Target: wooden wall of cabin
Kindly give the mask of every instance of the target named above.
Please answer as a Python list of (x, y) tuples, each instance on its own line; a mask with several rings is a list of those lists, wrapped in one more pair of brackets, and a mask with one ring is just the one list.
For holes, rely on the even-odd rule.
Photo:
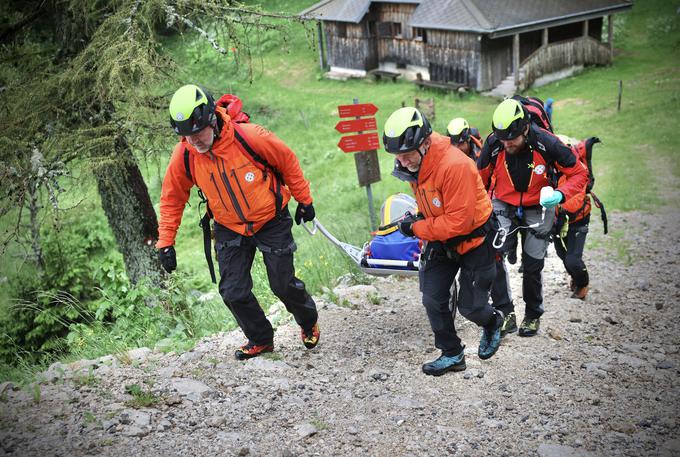
[(489, 90), (495, 87), (499, 84), (513, 71), (512, 66), (512, 55), (513, 37), (509, 36), (493, 39), (483, 36), (481, 42), (481, 55), (478, 90)]
[(368, 24), (365, 20), (358, 24), (341, 22), (324, 21), (324, 29), (326, 37), (328, 65), (338, 67), (363, 70), (368, 70), (377, 67), (377, 55), (375, 51), (375, 41), (369, 37), (368, 30)]
[(406, 25), (418, 5), (412, 4), (399, 4), (373, 3), (370, 10), (371, 20), (375, 20), (375, 25), (368, 24), (370, 29), (375, 29), (377, 40), (377, 52), (379, 62), (395, 62), (399, 68), (409, 65), (427, 66), (424, 60), (424, 40), (414, 40), (414, 30)]
[(430, 73), (430, 80), (463, 84), (468, 87), (476, 88), (478, 83), (478, 71), (480, 63), (481, 43), (478, 34), (437, 30), (428, 30), (427, 43), (425, 47), (425, 59), (427, 60)]

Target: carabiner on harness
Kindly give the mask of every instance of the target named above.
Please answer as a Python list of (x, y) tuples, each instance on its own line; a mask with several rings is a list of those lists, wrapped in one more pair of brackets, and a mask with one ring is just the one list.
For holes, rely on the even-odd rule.
[[(521, 229), (532, 229), (538, 227), (544, 223), (545, 219), (546, 208), (543, 206), (541, 220), (527, 226), (518, 226), (511, 230), (509, 230), (501, 226), (497, 231), (493, 241), (492, 245), (494, 249), (499, 249), (505, 244), (506, 238)], [(519, 211), (522, 207), (521, 206), (516, 209), (519, 214)]]

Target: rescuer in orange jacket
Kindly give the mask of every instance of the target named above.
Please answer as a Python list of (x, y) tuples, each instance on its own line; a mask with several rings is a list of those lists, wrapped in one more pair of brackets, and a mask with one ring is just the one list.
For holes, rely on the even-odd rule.
[[(557, 221), (555, 230), (554, 243), (555, 249), (571, 278), (570, 285), (573, 298), (585, 300), (589, 287), (589, 274), (583, 258), (583, 254), (589, 227), (591, 208), (590, 188), (592, 184), (590, 180), (585, 187), (577, 194), (557, 207)], [(582, 163), (587, 167), (587, 152), (592, 149), (593, 145), (599, 142), (599, 138), (593, 137), (583, 141), (577, 142), (565, 136), (557, 135), (563, 142), (572, 149)], [(566, 178), (562, 176), (558, 179), (561, 185)]]
[[(505, 240), (498, 261), (498, 273), (492, 289), (492, 299), (495, 307), (502, 310), (506, 318), (502, 330), (503, 335), (517, 330), (516, 320), (504, 258), (509, 246), (516, 240), (516, 230), (522, 227), (526, 230), (522, 248), (523, 282), (523, 298), (526, 304), (525, 315), (519, 329), (520, 336), (534, 336), (538, 331), (543, 312), (542, 273), (546, 253), (554, 220), (554, 213), (541, 208), (550, 209), (579, 193), (584, 187), (588, 179), (587, 170), (568, 147), (563, 144), (556, 136), (530, 122), (529, 114), (519, 101), (507, 98), (495, 110), (492, 123), (494, 132), (487, 138), (478, 162), (481, 177), (488, 189), (493, 181), (493, 207), (501, 226), (509, 235)], [(541, 188), (557, 186), (554, 177), (558, 171), (566, 177), (555, 191), (541, 197)]]
[(163, 182), (160, 203), (159, 240), (157, 244), (162, 265), (169, 273), (176, 268), (175, 238), (191, 188), (196, 185), (208, 200), (209, 212), (214, 220), (215, 247), (220, 273), (219, 292), (249, 341), (235, 352), (235, 358), (242, 360), (273, 350), (273, 329), (252, 292), (251, 267), (257, 247), (262, 253), (271, 289), (293, 315), (301, 330), (302, 341), (307, 348), (315, 347), (320, 336), (316, 306), (301, 280), (295, 277), (293, 253), (296, 249), (291, 230), (293, 221), (287, 207), (291, 194), (299, 202), (295, 216), (295, 223), (314, 220), (315, 215), (308, 183), (304, 177), (295, 154), (276, 136), (259, 125), (233, 122), (225, 108), (216, 105), (211, 95), (201, 86), (185, 85), (175, 93), (170, 104), (171, 126), (182, 139), (175, 147)]
[(440, 357), (422, 366), (424, 374), (437, 376), (449, 371), (461, 371), (465, 369), (464, 347), (456, 332), (453, 316), (449, 308), (450, 291), (456, 275), (460, 269), (460, 291), (457, 303), (461, 314), (483, 328), (478, 351), (480, 359), (488, 359), (494, 355), (500, 345), (500, 330), (504, 316), (488, 303), (489, 291), (495, 275), (495, 251), (492, 246), (492, 235), (495, 230), (491, 204), (474, 163), (460, 150), (452, 146), (449, 138), (433, 132), (427, 119), (416, 108), (406, 107), (394, 112), (385, 123), (383, 140), (386, 151), (396, 155), (394, 175), (410, 183), (415, 195), (420, 213), (416, 216), (409, 215), (399, 223), (399, 230), (406, 236), (415, 236), (423, 240), (419, 277), (423, 301), (435, 338), (435, 346), (443, 352)]

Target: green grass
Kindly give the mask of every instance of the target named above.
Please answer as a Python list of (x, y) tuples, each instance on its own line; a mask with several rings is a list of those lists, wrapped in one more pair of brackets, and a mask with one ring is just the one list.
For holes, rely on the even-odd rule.
[(155, 405), (160, 402), (161, 399), (149, 390), (145, 390), (137, 384), (125, 385), (125, 391), (133, 397), (133, 398), (125, 403), (128, 406), (135, 408), (141, 408), (150, 407)]

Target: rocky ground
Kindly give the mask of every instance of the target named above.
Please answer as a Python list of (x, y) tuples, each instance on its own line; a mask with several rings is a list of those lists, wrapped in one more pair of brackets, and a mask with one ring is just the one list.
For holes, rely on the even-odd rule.
[[(496, 356), (485, 362), (477, 358), (478, 328), (458, 316), (457, 323), (466, 345), (468, 371), (433, 378), (421, 374), (421, 364), (438, 356), (414, 279), (378, 279), (368, 286), (341, 285), (331, 295), (341, 306), (319, 297), (322, 343), (311, 352), (302, 348), (298, 329), (287, 320), (278, 328), (275, 339), (277, 351), (271, 356), (238, 363), (231, 354), (243, 339), (238, 332), (213, 336), (200, 342), (193, 351), (179, 355), (139, 349), (123, 355), (50, 367), (42, 382), (20, 390), (7, 383), (0, 387), (0, 455), (207, 455), (310, 456), (314, 455), (439, 456), (503, 456), (680, 455), (680, 339), (679, 335), (680, 267), (680, 216), (675, 209), (655, 215), (632, 213), (610, 215), (613, 234), (603, 238), (598, 220), (591, 225), (592, 248), (586, 253), (593, 289), (585, 302), (569, 298), (566, 276), (554, 252), (548, 257), (544, 274), (546, 311), (538, 337), (507, 336)], [(522, 303), (519, 276), (515, 266), (510, 268), (517, 303)]]

